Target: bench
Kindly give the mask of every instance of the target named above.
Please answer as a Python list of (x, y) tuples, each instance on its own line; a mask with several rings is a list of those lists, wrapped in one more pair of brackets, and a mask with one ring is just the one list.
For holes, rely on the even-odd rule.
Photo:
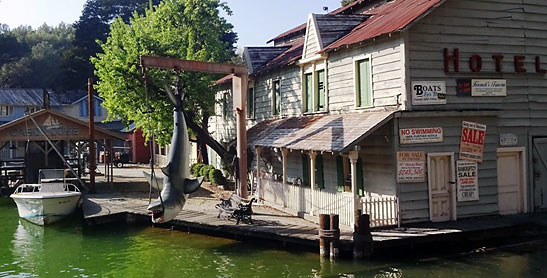
[(221, 202), (214, 207), (219, 211), (217, 218), (219, 218), (223, 215), (229, 219), (236, 218), (236, 225), (238, 225), (241, 220), (248, 220), (251, 225), (252, 223), (252, 203), (257, 199), (253, 198), (249, 203), (244, 203), (241, 197), (234, 193), (227, 199), (222, 199), (221, 197)]

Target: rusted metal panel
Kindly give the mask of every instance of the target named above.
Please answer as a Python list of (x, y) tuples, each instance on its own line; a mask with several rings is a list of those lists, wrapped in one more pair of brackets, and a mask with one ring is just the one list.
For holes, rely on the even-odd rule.
[(248, 131), (249, 143), (256, 146), (285, 148), (297, 150), (308, 150), (334, 152), (342, 152), (356, 144), (377, 128), (386, 122), (391, 118), (393, 111), (385, 112), (370, 112), (320, 116), (298, 117), (276, 120), (262, 122), (256, 125)]
[(439, 4), (442, 0), (396, 0), (382, 5), (368, 11), (365, 14), (371, 17), (356, 27), (349, 33), (337, 41), (326, 47), (324, 51), (333, 50), (345, 46), (350, 45), (385, 34), (396, 32), (401, 30), (435, 6)]

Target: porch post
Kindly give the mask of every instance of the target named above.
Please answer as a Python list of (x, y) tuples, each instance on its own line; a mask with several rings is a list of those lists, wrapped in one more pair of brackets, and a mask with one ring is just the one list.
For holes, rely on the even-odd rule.
[(358, 151), (354, 150), (353, 150), (349, 152), (349, 156), (351, 167), (351, 184), (353, 199), (353, 205), (354, 209), (353, 210), (354, 212), (360, 209), (358, 192), (357, 189), (357, 169)]
[(260, 193), (262, 189), (261, 176), (261, 157), (262, 147), (256, 146), (255, 149), (256, 149), (257, 161), (257, 172), (256, 170), (257, 181), (256, 196), (260, 201)]
[(287, 163), (288, 153), (288, 149), (284, 148), (281, 148), (282, 157), (283, 185), (282, 183), (283, 193), (283, 206), (286, 207), (287, 207), (287, 186), (288, 182), (287, 179)]
[(317, 153), (314, 151), (310, 151), (309, 155), (310, 157), (310, 177), (311, 197), (311, 207), (310, 214), (312, 217), (315, 213), (315, 186), (316, 182), (315, 173), (316, 157)]

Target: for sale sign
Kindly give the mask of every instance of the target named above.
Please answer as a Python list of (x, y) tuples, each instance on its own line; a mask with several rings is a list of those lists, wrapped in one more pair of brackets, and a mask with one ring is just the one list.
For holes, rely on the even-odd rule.
[(483, 161), (483, 155), (484, 145), (486, 134), (486, 125), (478, 123), (463, 121), (462, 124), (462, 130), (460, 148), (459, 158), (463, 160), (474, 161), (479, 163)]
[(397, 183), (412, 183), (425, 182), (425, 152), (397, 152)]
[(459, 202), (472, 201), (479, 200), (478, 181), (478, 163), (470, 161), (458, 160), (456, 168), (457, 172), (457, 198)]

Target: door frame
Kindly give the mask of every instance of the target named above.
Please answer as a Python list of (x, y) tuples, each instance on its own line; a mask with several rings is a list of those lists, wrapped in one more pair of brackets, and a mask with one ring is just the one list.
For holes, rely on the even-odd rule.
[(428, 181), (427, 186), (428, 184), (428, 194), (429, 214), (429, 218), (432, 222), (432, 208), (431, 204), (432, 196), (430, 188), (431, 180), (431, 174), (430, 176), (431, 170), (430, 164), (431, 157), (450, 156), (450, 171), (449, 169), (450, 174), (449, 189), (451, 210), (450, 213), (451, 213), (450, 220), (457, 220), (457, 210), (456, 193), (455, 156), (455, 152), (438, 152), (434, 153), (427, 153), (427, 165)]
[[(521, 199), (523, 211), (520, 213), (527, 213), (528, 211), (529, 197), (528, 193), (527, 178), (526, 164), (527, 160), (526, 155), (526, 147), (504, 147), (502, 148), (497, 148), (496, 155), (496, 170), (497, 168), (497, 159), (498, 153), (508, 153), (515, 152), (520, 154), (520, 158), (521, 174), (520, 188), (522, 195)], [(497, 180), (496, 182), (499, 188)]]

